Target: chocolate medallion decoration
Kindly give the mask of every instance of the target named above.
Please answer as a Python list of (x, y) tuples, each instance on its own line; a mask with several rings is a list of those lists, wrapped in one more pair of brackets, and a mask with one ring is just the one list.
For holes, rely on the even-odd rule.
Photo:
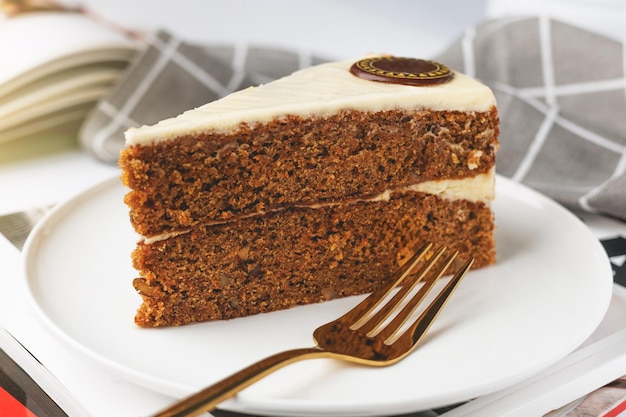
[(362, 59), (353, 64), (350, 70), (352, 74), (364, 79), (373, 81), (421, 86), (444, 83), (453, 79), (454, 73), (446, 66), (433, 61), (411, 58), (387, 56), (381, 56)]

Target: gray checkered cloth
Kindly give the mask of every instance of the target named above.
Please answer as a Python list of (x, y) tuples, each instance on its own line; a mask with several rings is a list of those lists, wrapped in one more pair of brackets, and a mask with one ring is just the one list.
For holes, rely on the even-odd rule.
[(523, 183), (553, 198), (571, 209), (603, 213), (626, 220), (626, 53), (624, 43), (548, 18), (527, 17), (491, 21), (466, 31), (462, 39), (436, 59), (479, 79), (491, 87), (497, 98), (501, 123), (501, 147), (497, 157), (497, 173)]
[(212, 101), (238, 90), (270, 81), (287, 75), (299, 69), (322, 63), (322, 59), (301, 52), (246, 45), (195, 45), (184, 42), (162, 30), (156, 34), (131, 64), (122, 78), (106, 97), (100, 100), (83, 124), (79, 133), (81, 144), (98, 159), (110, 163), (117, 163), (120, 151), (124, 146), (124, 131), (133, 126), (149, 125)]
[[(467, 30), (463, 37), (435, 59), (481, 80), (492, 88), (497, 97), (501, 122), (501, 145), (497, 163), (498, 173), (523, 183), (553, 198), (573, 210), (584, 210), (626, 219), (626, 54), (624, 43), (576, 27), (546, 18), (529, 17), (494, 20)], [(131, 67), (119, 85), (97, 107), (83, 125), (81, 141), (98, 159), (115, 163), (123, 143), (123, 131), (132, 126), (150, 124), (213, 100), (241, 88), (266, 82), (323, 60), (296, 52), (245, 46), (196, 46), (187, 44), (165, 33), (159, 33)]]

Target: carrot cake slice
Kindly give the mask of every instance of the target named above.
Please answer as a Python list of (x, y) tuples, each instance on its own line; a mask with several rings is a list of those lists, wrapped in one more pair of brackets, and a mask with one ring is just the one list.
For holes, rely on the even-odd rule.
[(130, 190), (125, 199), (130, 209), (130, 223), (142, 237), (131, 257), (139, 276), (132, 283), (143, 299), (134, 320), (141, 327), (169, 326), (246, 316), (373, 291), (425, 241), (434, 241), (476, 258), (474, 268), (495, 263), (494, 218), (490, 204), (494, 197), (495, 155), (498, 145), (499, 124), (495, 98), (489, 88), (475, 80), (435, 62), (411, 58), (382, 56), (315, 66), (261, 86), (245, 89), (157, 124), (128, 130), (120, 161), (123, 182)]

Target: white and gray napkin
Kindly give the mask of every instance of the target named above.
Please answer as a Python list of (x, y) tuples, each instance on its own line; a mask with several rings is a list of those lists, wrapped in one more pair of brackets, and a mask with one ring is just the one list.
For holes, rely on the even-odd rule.
[[(467, 30), (462, 38), (439, 56), (433, 58), (481, 80), (492, 88), (497, 97), (501, 121), (501, 147), (497, 159), (497, 173), (523, 183), (553, 198), (573, 210), (584, 210), (626, 219), (626, 56), (624, 43), (572, 25), (541, 17), (522, 17), (490, 21)], [(165, 32), (159, 32), (137, 57), (117, 86), (97, 106), (85, 122), (81, 131), (81, 142), (96, 158), (114, 164), (124, 144), (123, 133), (128, 127), (154, 123), (216, 99), (239, 89), (269, 81), (310, 65), (321, 63), (323, 59), (298, 52), (241, 45), (191, 45)]]
[(626, 58), (624, 43), (549, 18), (528, 17), (495, 20), (467, 30), (462, 39), (437, 58), (452, 67), (479, 79), (491, 87), (497, 98), (501, 123), (501, 149), (497, 156), (497, 173), (523, 183), (555, 199), (571, 209), (598, 212), (626, 220)]
[(245, 45), (196, 45), (185, 42), (169, 33), (161, 31), (155, 34), (131, 64), (119, 82), (96, 106), (85, 121), (79, 134), (82, 145), (100, 160), (111, 163), (117, 163), (120, 151), (124, 146), (124, 131), (132, 126), (149, 125), (212, 101), (238, 90), (270, 81), (287, 75), (299, 69), (320, 63), (321, 59), (296, 51)]

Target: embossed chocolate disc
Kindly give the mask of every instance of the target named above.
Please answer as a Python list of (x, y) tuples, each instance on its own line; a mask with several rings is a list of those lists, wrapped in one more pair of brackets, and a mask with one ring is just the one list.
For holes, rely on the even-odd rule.
[(352, 74), (364, 79), (381, 82), (413, 85), (422, 86), (442, 83), (450, 81), (454, 77), (454, 73), (446, 66), (433, 61), (411, 58), (386, 56), (361, 59), (353, 64), (350, 70)]

